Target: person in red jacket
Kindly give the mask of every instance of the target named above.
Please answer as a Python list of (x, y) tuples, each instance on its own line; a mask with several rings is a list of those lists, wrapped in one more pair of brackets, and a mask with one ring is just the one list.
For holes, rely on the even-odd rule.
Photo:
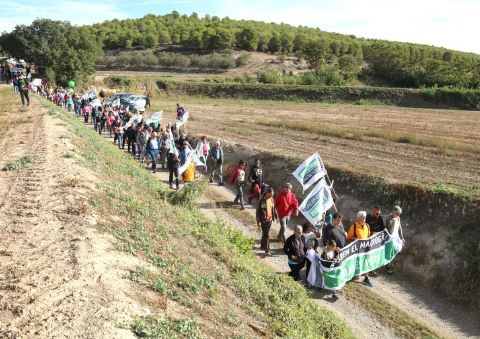
[(298, 216), (298, 201), (295, 194), (292, 190), (292, 185), (288, 182), (284, 187), (284, 188), (275, 199), (275, 206), (280, 224), (280, 228), (277, 240), (285, 243), (285, 230), (288, 225), (291, 215)]

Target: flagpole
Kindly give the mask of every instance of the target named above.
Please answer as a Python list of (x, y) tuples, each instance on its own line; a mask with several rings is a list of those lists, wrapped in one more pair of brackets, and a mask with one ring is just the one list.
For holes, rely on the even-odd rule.
[[(338, 198), (338, 195), (336, 193), (328, 174), (328, 172), (325, 166), (321, 157), (318, 152), (316, 152), (318, 155), (323, 168), (325, 169), (326, 177), (328, 181), (329, 186), (330, 185), (335, 196)], [(338, 210), (336, 206), (336, 199), (334, 199), (334, 206), (335, 212), (338, 212)]]

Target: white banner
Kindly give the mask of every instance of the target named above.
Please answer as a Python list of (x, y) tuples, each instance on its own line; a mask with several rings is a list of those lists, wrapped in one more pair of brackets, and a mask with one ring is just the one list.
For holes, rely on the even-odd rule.
[(322, 218), (323, 214), (334, 204), (333, 198), (331, 192), (331, 188), (326, 182), (323, 178), (307, 196), (303, 201), (299, 208), (300, 211), (307, 219), (312, 225), (316, 225)]
[(177, 121), (176, 126), (178, 128), (184, 125), (188, 122), (189, 114), (189, 112), (185, 112), (184, 115), (183, 115), (181, 120)]
[(37, 78), (33, 78), (31, 84), (32, 82), (32, 85), (40, 87), (42, 84), (42, 79)]
[(133, 109), (136, 109), (140, 111), (145, 111), (146, 101), (147, 100), (136, 100), (138, 101), (134, 101), (133, 107), (135, 108)]
[(116, 100), (112, 101), (111, 105), (114, 106), (120, 106), (121, 104), (120, 100), (118, 97)]
[(153, 122), (154, 123), (159, 123), (161, 121), (163, 113), (163, 111), (160, 111), (155, 113), (150, 116), (146, 123), (149, 124)]
[(87, 93), (87, 99), (92, 99), (92, 100), (97, 98), (96, 93), (96, 92), (97, 91), (93, 90)]
[(320, 157), (318, 153), (315, 153), (304, 161), (293, 173), (293, 176), (299, 181), (302, 186), (304, 191), (306, 190), (318, 180), (326, 175), (326, 170)]
[(190, 165), (193, 160), (195, 153), (191, 151), (187, 154), (185, 163), (181, 166), (179, 168), (178, 173), (179, 171), (179, 176), (183, 174), (187, 169)]

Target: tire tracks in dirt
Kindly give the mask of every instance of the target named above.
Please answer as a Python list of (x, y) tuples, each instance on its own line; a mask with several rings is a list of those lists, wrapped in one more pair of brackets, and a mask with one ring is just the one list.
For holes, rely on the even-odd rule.
[[(128, 280), (122, 278), (131, 268), (145, 264), (138, 259), (114, 250), (114, 237), (100, 232), (95, 228), (96, 218), (89, 209), (86, 200), (94, 188), (92, 173), (77, 165), (74, 160), (63, 158), (64, 152), (71, 147), (68, 140), (58, 137), (69, 133), (64, 124), (45, 113), (47, 111), (38, 105), (38, 99), (33, 99), (29, 111), (33, 115), (35, 128), (22, 139), (27, 147), (14, 150), (13, 144), (18, 143), (18, 138), (9, 138), (0, 152), (1, 161), (32, 153), (36, 159), (26, 168), (8, 172), (0, 172), (0, 186), (7, 187), (0, 203), (0, 338), (66, 337), (75, 338), (125, 338), (134, 337), (130, 329), (132, 318), (135, 314), (145, 314), (145, 310), (137, 300), (135, 289)], [(69, 184), (72, 177), (78, 179), (78, 184)]]

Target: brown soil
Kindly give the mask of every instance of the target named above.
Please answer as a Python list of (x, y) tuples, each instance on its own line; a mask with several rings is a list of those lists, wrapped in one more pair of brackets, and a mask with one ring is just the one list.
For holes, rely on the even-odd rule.
[[(358, 140), (326, 136), (311, 132), (264, 126), (256, 124), (274, 119), (288, 122), (294, 120), (314, 124), (334, 124), (352, 130), (374, 128), (407, 132), (419, 136), (432, 136), (439, 140), (451, 141), (455, 140), (460, 143), (475, 145), (480, 144), (480, 116), (478, 112), (428, 109), (413, 109), (383, 106), (366, 106), (278, 103), (257, 101), (207, 100), (181, 97), (161, 100), (163, 107), (173, 107), (174, 102), (183, 101), (192, 117), (188, 127), (190, 131), (197, 135), (201, 134), (265, 151), (301, 160), (315, 151), (319, 152), (326, 164), (355, 171), (359, 173), (384, 178), (393, 183), (420, 183), (435, 186), (442, 183), (461, 191), (466, 190), (471, 196), (480, 195), (480, 154), (448, 150), (403, 143), (395, 143), (376, 138)], [(173, 113), (165, 113), (165, 119), (174, 119)]]
[(1, 141), (5, 144), (0, 151), (0, 165), (27, 154), (36, 156), (36, 160), (28, 167), (20, 170), (0, 172), (0, 186), (2, 190), (0, 201), (0, 315), (0, 338), (31, 337), (76, 337), (80, 338), (103, 337), (134, 337), (129, 328), (132, 314), (145, 314), (142, 305), (130, 296), (129, 282), (120, 278), (130, 267), (140, 264), (139, 260), (114, 251), (111, 236), (99, 233), (94, 227), (96, 218), (90, 214), (86, 200), (91, 189), (91, 175), (71, 160), (61, 156), (71, 147), (66, 139), (59, 139), (60, 135), (69, 133), (60, 122), (45, 114), (45, 110), (34, 101), (27, 112), (34, 117), (31, 122), (14, 131), (12, 136)]

